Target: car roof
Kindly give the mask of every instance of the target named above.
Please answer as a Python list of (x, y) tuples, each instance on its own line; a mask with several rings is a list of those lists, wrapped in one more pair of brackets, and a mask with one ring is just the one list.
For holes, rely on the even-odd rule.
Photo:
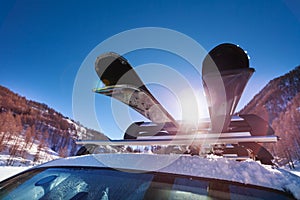
[(127, 153), (125, 154), (96, 154), (58, 159), (41, 165), (36, 168), (45, 167), (87, 167), (112, 168), (120, 170), (129, 171), (135, 170), (140, 171), (158, 172), (192, 176), (217, 179), (237, 182), (271, 188), (281, 190), (293, 190), (292, 193), (296, 192), (300, 196), (300, 183), (300, 178), (286, 171), (272, 168), (271, 166), (261, 164), (255, 161), (251, 160), (240, 162), (219, 157), (213, 157), (205, 158), (197, 156), (173, 154), (169, 155), (161, 154), (141, 154)]

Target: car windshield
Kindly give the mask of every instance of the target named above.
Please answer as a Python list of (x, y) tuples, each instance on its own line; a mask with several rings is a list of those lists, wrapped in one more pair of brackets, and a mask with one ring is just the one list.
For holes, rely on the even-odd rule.
[(290, 199), (285, 193), (275, 190), (240, 184), (233, 182), (171, 174), (153, 172), (121, 171), (105, 168), (70, 168), (62, 167), (60, 168), (48, 168), (31, 170), (0, 183), (0, 199), (69, 199), (73, 200), (78, 199), (99, 199), (103, 200), (114, 199), (211, 199), (282, 199)]

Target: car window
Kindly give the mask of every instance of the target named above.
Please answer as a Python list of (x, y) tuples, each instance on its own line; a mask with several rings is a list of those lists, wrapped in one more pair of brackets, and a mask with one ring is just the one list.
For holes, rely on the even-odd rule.
[(37, 173), (34, 171), (24, 174), (20, 177), (11, 178), (6, 184), (1, 184), (0, 199), (78, 199), (104, 199), (102, 200), (111, 199), (143, 199), (143, 193), (149, 185), (153, 176), (154, 175), (148, 174), (128, 173), (114, 170), (105, 170), (82, 168), (49, 168)]
[(226, 181), (172, 174), (152, 172), (130, 171), (119, 171), (114, 169), (100, 168), (69, 168), (64, 167), (60, 168), (52, 168), (31, 170), (0, 183), (0, 199), (30, 199), (34, 200), (37, 199), (41, 200), (48, 199), (69, 199), (73, 200), (80, 199), (98, 199), (102, 200), (115, 199), (126, 199), (130, 200), (135, 199), (290, 199), (285, 193), (274, 190)]

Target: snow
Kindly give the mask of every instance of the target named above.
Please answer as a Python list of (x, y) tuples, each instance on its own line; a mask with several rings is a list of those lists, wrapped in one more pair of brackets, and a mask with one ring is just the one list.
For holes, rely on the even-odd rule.
[(294, 169), (290, 169), (289, 165), (287, 165), (281, 168), (288, 171), (300, 177), (300, 161), (294, 161), (293, 165), (294, 165), (295, 168)]
[(4, 166), (0, 166), (0, 181), (1, 181), (14, 175), (26, 170), (31, 167), (20, 167)]
[(290, 172), (300, 177), (300, 170), (290, 170)]
[(60, 159), (56, 161), (48, 163), (42, 166), (55, 166), (60, 165), (71, 166), (75, 164), (78, 166), (87, 166), (104, 167), (108, 166), (108, 167), (127, 170), (128, 169), (148, 171), (155, 171), (169, 173), (188, 175), (220, 179), (255, 185), (277, 189), (290, 191), (298, 199), (300, 199), (300, 178), (284, 169), (277, 169), (267, 165), (263, 165), (258, 162), (251, 160), (247, 160), (242, 162), (214, 156), (206, 158), (195, 156), (174, 154), (170, 155), (140, 154), (98, 154), (96, 155), (91, 155), (79, 157), (72, 157), (65, 159)]
[[(38, 160), (34, 162), (34, 157), (38, 151), (38, 147), (39, 143), (38, 142), (34, 142), (30, 148), (28, 147), (26, 153), (23, 157), (20, 156), (16, 156), (12, 158), (9, 154), (8, 150), (4, 151), (0, 153), (0, 166), (6, 166), (9, 159), (12, 159), (13, 166), (31, 166), (36, 165), (47, 162), (51, 160), (59, 158), (58, 153), (47, 147), (40, 149), (39, 154), (39, 158)], [(24, 138), (19, 137), (19, 142), (20, 146), (25, 146)], [(8, 145), (12, 145), (11, 142), (7, 142)]]
[[(276, 168), (267, 165), (263, 165), (258, 162), (252, 160), (248, 160), (241, 162), (220, 157), (214, 156), (205, 158), (197, 156), (183, 155), (174, 154), (168, 155), (142, 154), (96, 154), (77, 157), (71, 157), (64, 159), (60, 159), (40, 165), (43, 167), (60, 166), (79, 166), (102, 167), (109, 167), (118, 169), (129, 170), (155, 171), (160, 172), (187, 175), (220, 179), (261, 186), (282, 190), (290, 191), (298, 199), (300, 199), (300, 177), (293, 174), (287, 170), (282, 168)], [(0, 167), (0, 174), (12, 174), (13, 170), (7, 167)]]

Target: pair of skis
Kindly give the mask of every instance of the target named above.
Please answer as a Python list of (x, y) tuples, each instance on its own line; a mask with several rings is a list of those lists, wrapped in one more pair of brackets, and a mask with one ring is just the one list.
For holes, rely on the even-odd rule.
[[(184, 122), (177, 122), (151, 93), (125, 58), (115, 53), (110, 52), (102, 55), (97, 58), (95, 65), (95, 69), (98, 76), (105, 86), (104, 88), (95, 88), (94, 92), (115, 98), (129, 106), (151, 121), (152, 122), (136, 122), (131, 125), (124, 134), (124, 140), (96, 141), (77, 141), (77, 144), (92, 145), (182, 145), (199, 145), (204, 144), (218, 147), (224, 145), (223, 152), (226, 152), (226, 144), (230, 144), (250, 150), (259, 159), (266, 164), (270, 164), (273, 158), (271, 154), (258, 143), (269, 143), (277, 142), (278, 138), (274, 134), (274, 132), (267, 122), (255, 115), (232, 116), (245, 87), (254, 70), (253, 68), (249, 68), (249, 62), (248, 57), (241, 47), (228, 43), (219, 45), (209, 52), (203, 62), (202, 74), (202, 78), (209, 106), (210, 120), (201, 122), (198, 127), (182, 129), (187, 126)], [(220, 82), (225, 87), (220, 89)]]

